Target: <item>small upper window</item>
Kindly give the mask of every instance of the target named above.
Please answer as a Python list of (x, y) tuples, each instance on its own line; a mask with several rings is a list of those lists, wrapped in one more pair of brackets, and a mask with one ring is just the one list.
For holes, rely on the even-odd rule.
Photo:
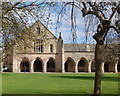
[(53, 46), (54, 45), (50, 44), (50, 52), (53, 52)]
[(39, 35), (41, 31), (40, 27), (37, 27), (37, 32)]

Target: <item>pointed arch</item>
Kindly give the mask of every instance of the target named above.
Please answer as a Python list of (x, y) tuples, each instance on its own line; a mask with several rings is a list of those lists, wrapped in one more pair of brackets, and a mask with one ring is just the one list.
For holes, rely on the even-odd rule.
[(51, 57), (50, 57), (47, 63), (47, 72), (55, 72), (56, 64), (55, 59)]
[(82, 57), (81, 58), (78, 63), (78, 72), (88, 72), (88, 62), (86, 58)]
[(75, 72), (75, 62), (72, 58), (68, 57), (64, 65), (65, 69), (65, 72)]
[(43, 62), (41, 58), (37, 57), (35, 61), (34, 62), (34, 67), (33, 65), (34, 71), (35, 72), (43, 72)]
[(30, 62), (28, 58), (26, 57), (24, 57), (21, 62), (20, 65), (20, 72), (30, 72)]

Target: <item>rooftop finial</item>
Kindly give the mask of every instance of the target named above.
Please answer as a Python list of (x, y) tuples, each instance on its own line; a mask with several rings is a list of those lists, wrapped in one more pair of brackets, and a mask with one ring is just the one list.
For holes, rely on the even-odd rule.
[(59, 34), (59, 38), (63, 38), (61, 36), (61, 31)]

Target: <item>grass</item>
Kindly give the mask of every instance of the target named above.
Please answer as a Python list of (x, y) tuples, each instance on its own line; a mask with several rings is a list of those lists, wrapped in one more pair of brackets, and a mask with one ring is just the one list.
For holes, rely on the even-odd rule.
[[(73, 73), (63, 73), (65, 74), (59, 73), (3, 73), (2, 75), (3, 80), (2, 85), (2, 93), (5, 94), (28, 94), (30, 95), (31, 94), (35, 94), (31, 96), (33, 96), (36, 94), (41, 94), (45, 95), (46, 94), (50, 94), (53, 96), (53, 94), (65, 94), (63, 95), (62, 96), (66, 95), (77, 94), (82, 94), (85, 96), (93, 93), (94, 83), (94, 75), (96, 74), (82, 73), (77, 74)], [(112, 74), (104, 74), (102, 81), (102, 85), (101, 94), (114, 94), (118, 94), (118, 74), (114, 74), (110, 73)], [(13, 96), (15, 95), (10, 95)], [(80, 96), (82, 95), (78, 95)], [(116, 95), (112, 95), (114, 96)]]

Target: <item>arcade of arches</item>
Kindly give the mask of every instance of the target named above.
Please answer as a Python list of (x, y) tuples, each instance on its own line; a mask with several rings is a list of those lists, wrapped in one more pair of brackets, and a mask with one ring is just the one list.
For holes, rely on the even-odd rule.
[[(20, 64), (20, 72), (56, 72), (56, 65), (57, 67), (55, 59), (51, 58), (49, 58), (49, 59), (46, 63), (45, 65), (43, 62), (43, 60), (37, 57), (34, 62), (32, 67), (31, 64), (31, 63), (28, 58), (25, 57), (25, 59), (24, 57)], [(79, 59), (77, 64), (74, 60), (75, 59), (69, 58), (67, 58), (67, 59), (63, 65), (61, 65), (65, 67), (62, 67), (62, 70), (65, 70), (61, 72), (76, 72), (74, 73), (83, 72), (87, 72), (92, 73), (90, 72), (95, 72), (95, 67), (94, 60), (89, 62), (84, 58), (82, 57), (80, 60)], [(110, 62), (107, 61), (103, 63), (102, 66), (102, 72), (116, 72), (114, 73), (120, 72), (120, 62), (118, 62), (114, 63)], [(33, 68), (33, 70), (30, 69)]]

